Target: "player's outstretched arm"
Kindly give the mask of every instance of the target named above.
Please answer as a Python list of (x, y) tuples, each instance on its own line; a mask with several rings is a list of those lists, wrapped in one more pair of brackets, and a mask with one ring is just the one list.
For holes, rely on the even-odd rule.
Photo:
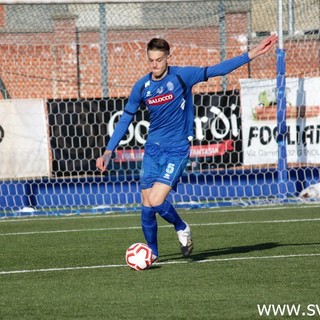
[(97, 169), (98, 169), (103, 172), (106, 171), (107, 166), (110, 160), (112, 155), (112, 151), (108, 150), (105, 150), (102, 156), (98, 158), (97, 157), (96, 164)]
[(250, 59), (253, 59), (265, 53), (271, 49), (277, 41), (278, 40), (278, 36), (276, 35), (272, 35), (268, 37), (267, 37), (256, 46), (250, 50), (249, 49), (248, 55)]

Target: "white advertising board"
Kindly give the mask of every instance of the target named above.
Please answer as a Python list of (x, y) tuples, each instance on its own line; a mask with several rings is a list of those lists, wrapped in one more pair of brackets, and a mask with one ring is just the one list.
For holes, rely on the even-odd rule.
[[(277, 122), (276, 91), (276, 80), (271, 80), (246, 79), (240, 80), (241, 92), (242, 131), (243, 137), (243, 165), (266, 164), (273, 164), (277, 163), (278, 156), (277, 135)], [(287, 161), (291, 163), (320, 163), (320, 78), (286, 78), (286, 116), (287, 134), (285, 139), (287, 147)]]
[(42, 99), (19, 99), (15, 100), (0, 100), (0, 179), (8, 178), (12, 179), (26, 177), (36, 177), (49, 176), (50, 169), (49, 158), (48, 130), (46, 117), (45, 104)]

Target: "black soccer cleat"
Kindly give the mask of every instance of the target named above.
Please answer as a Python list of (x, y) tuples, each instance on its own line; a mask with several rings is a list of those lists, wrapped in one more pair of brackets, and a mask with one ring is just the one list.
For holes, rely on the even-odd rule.
[(182, 255), (185, 257), (189, 256), (192, 252), (193, 248), (193, 243), (191, 235), (191, 230), (188, 224), (186, 224), (186, 228), (183, 230), (177, 231), (178, 238), (180, 243), (180, 247)]

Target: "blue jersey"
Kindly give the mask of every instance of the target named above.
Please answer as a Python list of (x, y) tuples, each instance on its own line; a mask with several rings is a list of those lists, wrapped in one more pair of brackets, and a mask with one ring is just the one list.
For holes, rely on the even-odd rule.
[(207, 67), (200, 67), (188, 66), (184, 67), (170, 66), (166, 75), (162, 80), (153, 80), (151, 73), (146, 75), (136, 82), (132, 90), (126, 105), (124, 111), (106, 148), (113, 151), (118, 145), (122, 138), (125, 134), (136, 112), (141, 104), (145, 104), (149, 111), (149, 116), (150, 124), (148, 134), (147, 141), (163, 145), (171, 145), (177, 143), (186, 143), (192, 139), (193, 135), (194, 109), (193, 111), (192, 87), (196, 84), (205, 81), (212, 77), (225, 75), (239, 67), (250, 61), (247, 53), (222, 62), (216, 65)]

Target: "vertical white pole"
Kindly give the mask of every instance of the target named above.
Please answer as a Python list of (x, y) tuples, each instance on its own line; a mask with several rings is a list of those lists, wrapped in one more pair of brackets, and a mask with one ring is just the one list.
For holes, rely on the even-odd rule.
[(281, 51), (283, 48), (283, 23), (282, 18), (283, 14), (282, 5), (282, 0), (278, 0), (278, 47)]

